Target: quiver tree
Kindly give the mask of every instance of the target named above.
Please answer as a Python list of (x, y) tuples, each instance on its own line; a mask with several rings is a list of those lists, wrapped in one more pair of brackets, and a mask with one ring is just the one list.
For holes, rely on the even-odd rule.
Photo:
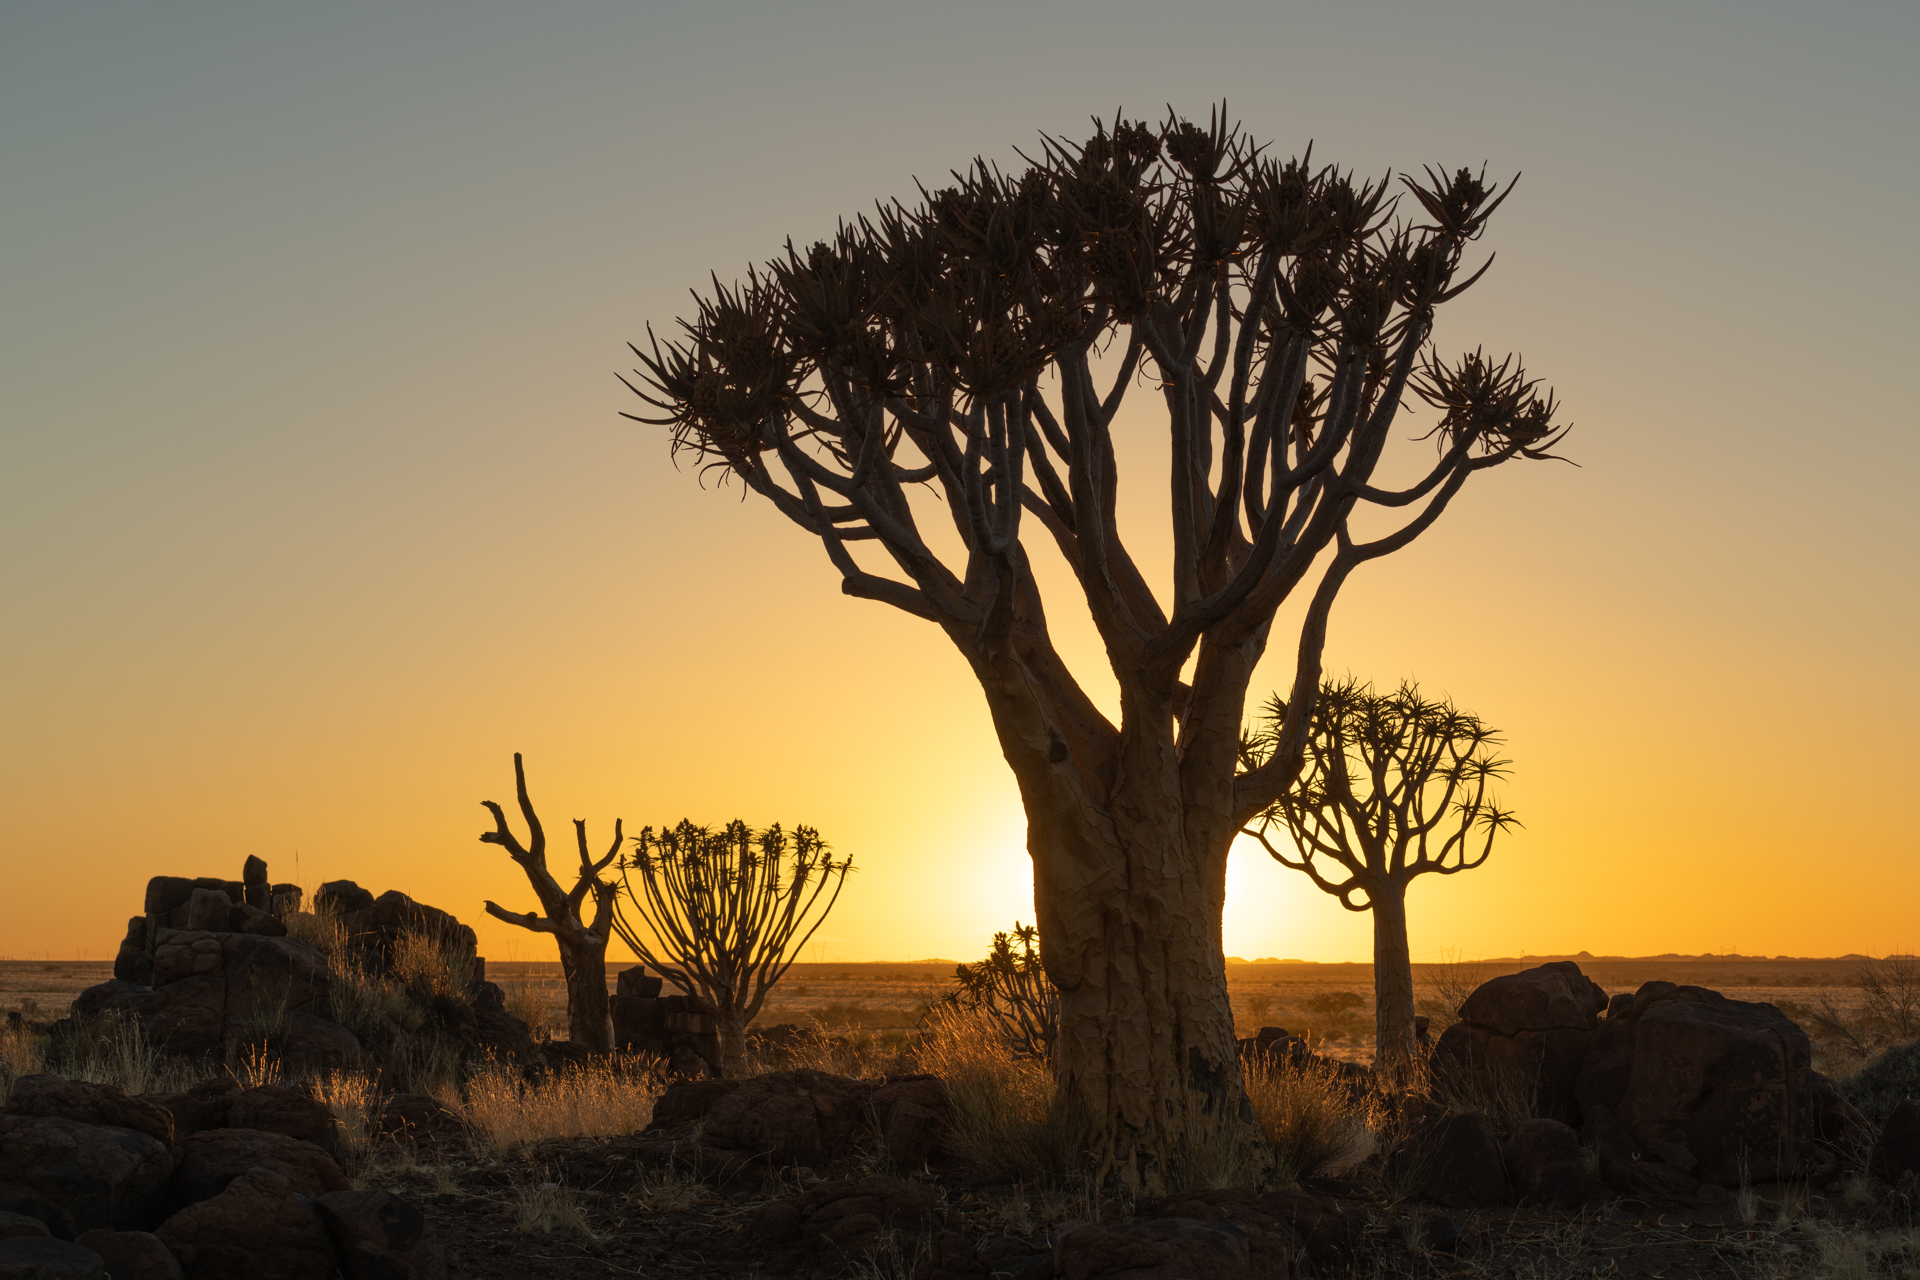
[(1012, 933), (996, 932), (989, 954), (981, 961), (958, 964), (955, 975), (957, 990), (951, 995), (953, 1005), (986, 1015), (1015, 1055), (1050, 1060), (1058, 1028), (1059, 993), (1046, 974), (1039, 949), (1037, 928), (1016, 922)]
[[(558, 946), (565, 981), (570, 1042), (591, 1052), (610, 1053), (612, 1042), (606, 975), (606, 954), (618, 886), (600, 876), (617, 858), (624, 840), (620, 820), (616, 820), (612, 847), (597, 861), (589, 853), (585, 821), (574, 820), (580, 865), (573, 889), (564, 892), (547, 868), (545, 833), (529, 796), (520, 753), (513, 755), (518, 802), (528, 829), (528, 842), (524, 847), (513, 833), (499, 804), (482, 801), (494, 818), (497, 828), (478, 837), (483, 842), (502, 846), (526, 874), (540, 903), (541, 913), (513, 913), (488, 900), (485, 910), (497, 919), (529, 930), (553, 936)], [(590, 897), (592, 904), (592, 922), (587, 922), (584, 910)]]
[(635, 954), (683, 992), (712, 1003), (719, 1023), (722, 1077), (736, 1080), (747, 1072), (746, 1029), (761, 1008), (767, 993), (794, 962), (836, 902), (852, 864), (850, 859), (835, 861), (815, 829), (801, 824), (789, 836), (778, 823), (757, 834), (738, 819), (717, 830), (683, 821), (674, 828), (644, 828), (619, 864), (624, 901), (616, 905), (612, 925)]
[[(1473, 474), (1518, 458), (1544, 458), (1559, 436), (1553, 401), (1514, 359), (1441, 358), (1429, 342), (1437, 310), (1479, 278), (1463, 261), (1504, 196), (1471, 171), (1404, 176), (1405, 208), (1381, 181), (1271, 157), (1218, 115), (1208, 126), (1116, 120), (1079, 146), (1051, 138), (1017, 175), (980, 162), (913, 208), (896, 203), (712, 290), (673, 340), (651, 339), (632, 387), (654, 410), (631, 417), (669, 427), (675, 449), (739, 479), (822, 544), (848, 595), (884, 602), (941, 627), (977, 678), (1025, 808), (1044, 964), (1062, 994), (1054, 1069), (1066, 1106), (1086, 1112), (1095, 1173), (1143, 1190), (1165, 1188), (1183, 1154), (1257, 1141), (1239, 1073), (1220, 937), (1228, 848), (1241, 827), (1289, 788), (1300, 765), (1331, 606), (1356, 566), (1405, 546), (1432, 524)], [(1170, 448), (1171, 579), (1156, 591), (1120, 535), (1115, 424), (1135, 396), (1157, 398)], [(1076, 575), (1118, 689), (1118, 723), (1104, 714), (1055, 650), (1033, 565), (1037, 533)], [(1246, 690), (1281, 604), (1305, 594), (1287, 720), (1266, 764), (1236, 774)], [(1410, 390), (1438, 410), (1424, 430), (1438, 451), (1404, 488), (1375, 478)]]
[[(1409, 682), (1387, 695), (1350, 679), (1326, 683), (1319, 693), (1306, 736), (1303, 768), (1294, 785), (1263, 810), (1246, 830), (1282, 865), (1302, 872), (1350, 911), (1371, 913), (1374, 933), (1376, 1065), (1396, 1074), (1411, 1060), (1415, 1045), (1415, 1009), (1405, 901), (1408, 884), (1423, 874), (1452, 875), (1485, 863), (1496, 836), (1516, 821), (1488, 792), (1510, 764), (1494, 754), (1502, 742), (1494, 730), (1446, 701), (1429, 701)], [(1247, 767), (1259, 769), (1286, 732), (1290, 709), (1276, 696), (1245, 746)]]

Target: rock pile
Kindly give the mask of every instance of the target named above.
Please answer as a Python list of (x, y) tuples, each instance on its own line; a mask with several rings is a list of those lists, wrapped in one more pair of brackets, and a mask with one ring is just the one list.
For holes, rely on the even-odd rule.
[[(1536, 1117), (1511, 1136), (1496, 1161), (1486, 1155), (1492, 1128), (1472, 1140), (1422, 1131), (1409, 1135), (1399, 1156), (1411, 1167), (1425, 1161), (1425, 1180), (1457, 1187), (1470, 1203), (1486, 1203), (1496, 1174), (1508, 1179), (1512, 1196), (1569, 1207), (1611, 1192), (1653, 1202), (1713, 1199), (1713, 1190), (1790, 1178), (1828, 1179), (1844, 1163), (1839, 1147), (1860, 1145), (1867, 1127), (1830, 1082), (1812, 1071), (1809, 1037), (1773, 1005), (1734, 1000), (1705, 988), (1655, 980), (1634, 993), (1609, 996), (1570, 962), (1559, 962), (1490, 980), (1471, 994), (1437, 1045), (1432, 1060), (1434, 1088), (1457, 1108)], [(1486, 1116), (1450, 1117), (1456, 1128)]]
[(286, 922), (302, 903), (298, 886), (270, 884), (265, 861), (249, 857), (240, 880), (156, 876), (148, 884), (143, 914), (132, 918), (115, 962), (114, 979), (83, 991), (55, 1035), (80, 1033), (104, 1014), (136, 1019), (157, 1050), (167, 1054), (210, 1061), (242, 1055), (263, 1046), (294, 1070), (309, 1073), (378, 1066), (405, 1044), (410, 1032), (366, 1010), (354, 1026), (342, 1025), (341, 984), (355, 977), (390, 973), (398, 942), (407, 935), (425, 935), (444, 951), (464, 989), (433, 995), (429, 1012), (433, 1033), (455, 1041), (463, 1056), (489, 1051), (501, 1057), (533, 1060), (534, 1050), (525, 1024), (508, 1014), (499, 988), (484, 980), (484, 960), (476, 955), (474, 933), (450, 914), (394, 891), (376, 896), (350, 881), (329, 882), (315, 894), (315, 907), (338, 921), (345, 935), (345, 975), (312, 943), (290, 936)]
[(642, 965), (623, 970), (616, 978), (616, 992), (610, 1000), (614, 1048), (664, 1059), (672, 1073), (683, 1076), (720, 1075), (720, 1049), (716, 1011), (711, 1004), (696, 997), (684, 995), (662, 996), (663, 979), (648, 975)]
[(336, 1141), (333, 1117), (309, 1097), (291, 1089), (243, 1089), (230, 1080), (213, 1080), (178, 1098), (132, 1098), (109, 1086), (31, 1075), (15, 1082), (10, 1102), (0, 1113), (0, 1273), (145, 1278), (266, 1276), (326, 1280), (333, 1276), (444, 1277), (446, 1262), (419, 1209), (384, 1191), (354, 1191), (330, 1152)]

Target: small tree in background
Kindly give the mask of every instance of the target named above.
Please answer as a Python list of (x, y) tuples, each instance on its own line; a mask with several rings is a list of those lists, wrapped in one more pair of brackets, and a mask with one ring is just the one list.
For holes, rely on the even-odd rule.
[(1058, 1024), (1060, 994), (1046, 974), (1041, 961), (1037, 926), (1023, 926), (1017, 920), (1012, 933), (996, 932), (990, 952), (982, 961), (957, 966), (955, 979), (960, 988), (949, 999), (963, 1009), (986, 1013), (1016, 1055), (1051, 1061)]
[(746, 1070), (746, 1028), (761, 1008), (767, 993), (787, 970), (834, 906), (852, 865), (850, 859), (835, 861), (814, 827), (797, 826), (790, 837), (778, 823), (759, 834), (738, 819), (717, 830), (683, 821), (675, 828), (643, 828), (630, 855), (619, 862), (626, 902), (614, 907), (613, 927), (635, 954), (685, 993), (702, 997), (714, 1005), (719, 1021), (722, 1077), (739, 1079)]
[[(481, 842), (501, 845), (524, 870), (540, 902), (543, 914), (509, 912), (490, 900), (484, 903), (487, 912), (502, 921), (556, 938), (567, 992), (569, 1039), (591, 1052), (606, 1053), (612, 1049), (605, 955), (613, 919), (613, 902), (618, 886), (601, 879), (599, 874), (615, 861), (624, 839), (620, 820), (616, 820), (612, 848), (596, 862), (589, 853), (584, 820), (575, 820), (580, 867), (574, 888), (564, 892), (547, 868), (545, 834), (528, 794), (521, 754), (513, 755), (518, 803), (530, 833), (524, 847), (514, 835), (499, 804), (482, 801), (496, 821), (496, 831), (481, 834)], [(582, 912), (590, 896), (594, 906), (590, 924)]]
[[(1373, 913), (1377, 1065), (1397, 1072), (1414, 1054), (1415, 1010), (1405, 904), (1407, 885), (1420, 874), (1454, 874), (1484, 864), (1497, 834), (1516, 822), (1487, 792), (1510, 763), (1492, 755), (1501, 742), (1494, 730), (1446, 701), (1428, 701), (1411, 682), (1386, 695), (1351, 679), (1322, 686), (1311, 719), (1299, 781), (1245, 828), (1280, 864), (1303, 872), (1349, 910)], [(1283, 732), (1288, 708), (1277, 696), (1268, 705), (1265, 720), (1245, 741), (1246, 768), (1260, 768)]]

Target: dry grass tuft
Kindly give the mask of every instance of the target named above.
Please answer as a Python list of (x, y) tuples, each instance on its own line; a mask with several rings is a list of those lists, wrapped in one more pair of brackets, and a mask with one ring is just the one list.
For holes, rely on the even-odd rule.
[(690, 1174), (669, 1169), (662, 1169), (643, 1173), (627, 1196), (627, 1206), (654, 1212), (675, 1212), (687, 1210), (711, 1193), (706, 1185)]
[(329, 1108), (340, 1125), (341, 1141), (346, 1153), (356, 1157), (364, 1155), (379, 1132), (379, 1123), (383, 1105), (375, 1078), (361, 1072), (330, 1073), (313, 1084), (314, 1096)]
[(23, 1076), (40, 1073), (44, 1065), (44, 1055), (38, 1042), (25, 1028), (0, 1025), (0, 1106), (4, 1106), (9, 1098), (13, 1081)]
[(1347, 1172), (1374, 1150), (1374, 1110), (1367, 1100), (1358, 1099), (1334, 1067), (1317, 1061), (1298, 1064), (1254, 1060), (1245, 1065), (1245, 1083), (1257, 1124), (1275, 1154), (1274, 1179), (1279, 1186), (1291, 1186), (1309, 1177)]
[(465, 999), (473, 988), (476, 972), (475, 960), (462, 933), (455, 929), (442, 927), (409, 930), (400, 934), (393, 944), (390, 967), (393, 978), (421, 1000), (436, 998)]
[(163, 1057), (147, 1036), (139, 1019), (109, 1012), (68, 1030), (45, 1056), (43, 1069), (72, 1079), (114, 1086), (131, 1095), (157, 1091), (185, 1091), (200, 1074), (186, 1064)]
[(651, 1120), (653, 1107), (666, 1085), (663, 1076), (618, 1070), (609, 1062), (599, 1060), (584, 1068), (547, 1076), (530, 1085), (512, 1065), (490, 1060), (479, 1065), (468, 1079), (462, 1112), (476, 1144), (497, 1153), (520, 1144), (548, 1139), (630, 1134), (642, 1128)]
[(547, 1000), (532, 981), (520, 979), (500, 983), (506, 1012), (526, 1023), (533, 1040), (538, 1041), (547, 1038), (564, 1027), (564, 1011)]
[(516, 1184), (512, 1191), (512, 1206), (515, 1229), (523, 1235), (571, 1235), (593, 1244), (604, 1236), (593, 1224), (587, 1207), (580, 1194), (557, 1181), (544, 1181)]
[(1070, 1180), (1081, 1170), (1090, 1133), (1088, 1125), (1061, 1104), (1050, 1067), (1043, 1061), (1011, 1058), (995, 1028), (984, 1015), (946, 1006), (930, 1013), (917, 1055), (920, 1069), (944, 1079), (954, 1119), (950, 1143), (956, 1154), (988, 1172), (1016, 1177)]

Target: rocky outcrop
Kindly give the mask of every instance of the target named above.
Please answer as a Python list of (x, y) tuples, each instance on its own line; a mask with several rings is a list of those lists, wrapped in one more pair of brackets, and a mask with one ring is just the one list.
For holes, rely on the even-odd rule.
[(661, 996), (662, 978), (646, 974), (643, 966), (634, 966), (617, 975), (615, 992), (610, 1001), (614, 1046), (620, 1050), (649, 1055), (666, 1061), (669, 1070), (681, 1076), (719, 1075), (720, 1050), (716, 1011), (710, 1003), (689, 995)]
[(759, 1245), (775, 1247), (797, 1245), (809, 1248), (834, 1249), (855, 1257), (872, 1252), (886, 1234), (898, 1230), (918, 1233), (933, 1223), (939, 1196), (928, 1185), (882, 1176), (824, 1181), (799, 1196), (768, 1201), (755, 1210), (746, 1229)]
[(76, 1238), (76, 1244), (93, 1252), (101, 1258), (112, 1280), (184, 1280), (180, 1265), (157, 1235), (147, 1232), (95, 1229)]
[(85, 1124), (130, 1129), (144, 1133), (163, 1144), (170, 1144), (174, 1137), (172, 1117), (167, 1111), (144, 1098), (130, 1097), (116, 1087), (39, 1074), (22, 1077), (14, 1081), (8, 1103), (0, 1114), (23, 1116), (55, 1116)]
[(1486, 1208), (1508, 1202), (1509, 1187), (1499, 1142), (1489, 1118), (1479, 1112), (1432, 1117), (1416, 1124), (1387, 1157), (1388, 1178), (1409, 1190), (1418, 1199), (1455, 1208)]
[(67, 1241), (48, 1238), (18, 1237), (0, 1240), (0, 1280), (111, 1280), (100, 1255), (84, 1247)]
[(1568, 960), (1493, 979), (1475, 990), (1460, 1007), (1461, 1020), (1443, 1032), (1432, 1058), (1435, 1087), (1471, 1105), (1497, 1105), (1509, 1094), (1525, 1100), (1533, 1114), (1577, 1125), (1580, 1120), (1575, 1088), (1594, 1039), (1598, 1014), (1608, 1007), (1608, 995)]
[(225, 1128), (194, 1134), (181, 1143), (181, 1159), (169, 1190), (169, 1205), (176, 1210), (215, 1197), (238, 1178), (253, 1170), (265, 1170), (285, 1179), (296, 1192), (311, 1197), (349, 1189), (349, 1182), (331, 1157), (314, 1144), (280, 1134), (254, 1130)]

